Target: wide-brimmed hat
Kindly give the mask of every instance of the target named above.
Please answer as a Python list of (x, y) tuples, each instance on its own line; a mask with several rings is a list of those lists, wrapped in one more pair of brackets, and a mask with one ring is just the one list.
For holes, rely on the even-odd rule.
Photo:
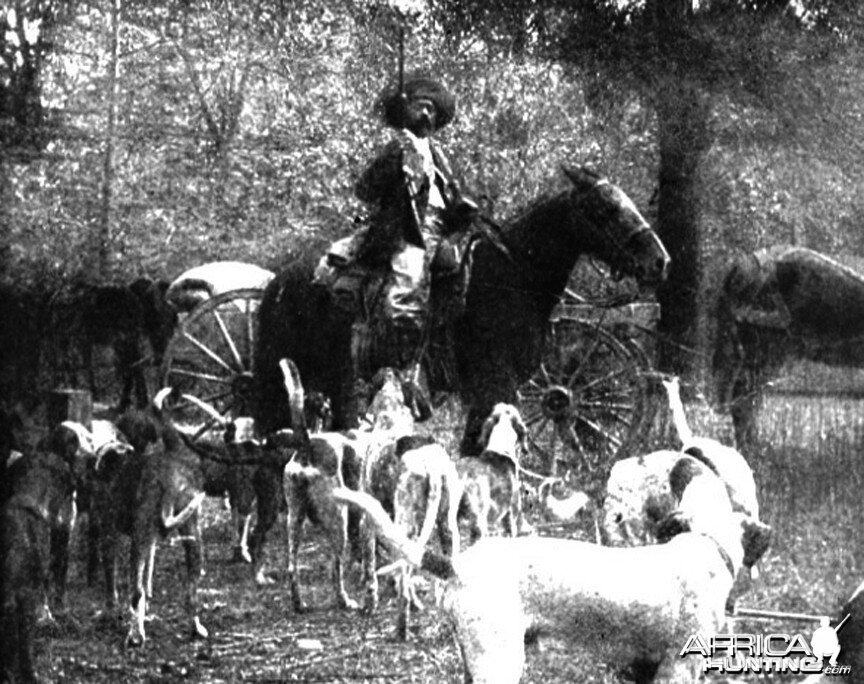
[(441, 83), (425, 74), (413, 74), (405, 77), (401, 92), (398, 83), (390, 83), (380, 94), (376, 102), (376, 112), (386, 124), (395, 128), (402, 128), (404, 124), (404, 102), (417, 98), (422, 98), (430, 100), (436, 108), (436, 130), (441, 129), (453, 120), (456, 110), (455, 96)]

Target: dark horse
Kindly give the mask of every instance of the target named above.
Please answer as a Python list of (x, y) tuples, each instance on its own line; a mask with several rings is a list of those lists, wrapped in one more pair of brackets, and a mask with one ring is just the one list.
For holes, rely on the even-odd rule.
[[(584, 168), (564, 169), (572, 187), (559, 194), (536, 201), (529, 209), (505, 225), (498, 244), (485, 238), (476, 242), (464, 310), (455, 322), (452, 336), (458, 374), (454, 387), (429, 387), (433, 391), (458, 391), (469, 413), (461, 451), (469, 455), (479, 452), (478, 437), (482, 423), (496, 402), (516, 402), (518, 387), (529, 378), (539, 365), (551, 313), (564, 290), (579, 255), (594, 255), (609, 264), (617, 275), (632, 275), (641, 283), (656, 284), (664, 279), (670, 262), (664, 246), (626, 194), (611, 182)], [(266, 289), (259, 311), (259, 340), (255, 355), (255, 375), (258, 385), (256, 419), (265, 433), (291, 424), (278, 361), (285, 356), (295, 361), (306, 388), (331, 396), (335, 430), (354, 426), (347, 396), (352, 390), (351, 317), (332, 305), (328, 293), (311, 282), (317, 255), (310, 255), (289, 265)]]
[(805, 359), (836, 366), (864, 366), (864, 275), (828, 256), (806, 248), (778, 244), (774, 247), (735, 257), (725, 275), (717, 304), (716, 314), (718, 327), (712, 363), (719, 404), (731, 412), (737, 446), (745, 451), (753, 447), (757, 438), (755, 421), (765, 385), (777, 375), (782, 365), (789, 359)]
[[(461, 447), (463, 455), (479, 454), (482, 422), (497, 402), (516, 403), (517, 389), (539, 366), (552, 311), (562, 294), (580, 254), (594, 255), (608, 263), (616, 275), (630, 275), (649, 285), (663, 281), (670, 263), (664, 246), (624, 191), (587, 169), (564, 169), (572, 187), (556, 195), (542, 199), (504, 227), (498, 239), (478, 239), (474, 244), (464, 309), (452, 324), (451, 341), (458, 376), (450, 387), (431, 383), (430, 391), (458, 391), (469, 413)], [(336, 306), (325, 288), (311, 283), (319, 255), (311, 254), (292, 263), (267, 286), (258, 312), (259, 336), (253, 360), (256, 385), (255, 419), (264, 435), (291, 425), (290, 411), (279, 360), (286, 357), (294, 360), (305, 388), (332, 398), (333, 430), (355, 427), (356, 395), (351, 351), (353, 315)], [(264, 468), (255, 476), (259, 518), (249, 540), (254, 569), (259, 580), (265, 538), (276, 517), (281, 494), (281, 470)]]

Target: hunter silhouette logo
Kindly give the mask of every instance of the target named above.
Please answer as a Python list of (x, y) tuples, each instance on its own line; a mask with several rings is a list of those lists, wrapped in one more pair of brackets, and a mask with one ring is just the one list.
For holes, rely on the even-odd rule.
[(829, 658), (829, 664), (833, 669), (837, 664), (837, 659), (841, 649), (838, 635), (839, 631), (851, 615), (847, 614), (836, 628), (831, 628), (829, 617), (823, 617), (820, 621), (820, 625), (815, 631), (811, 640), (811, 646), (815, 656), (822, 661), (825, 657)]
[(838, 665), (837, 660), (841, 650), (838, 634), (851, 615), (846, 615), (836, 627), (831, 627), (829, 617), (823, 617), (809, 642), (802, 634), (773, 633), (769, 634), (717, 634), (707, 639), (699, 635), (691, 635), (680, 652), (680, 657), (701, 656), (703, 660), (703, 672), (715, 672), (729, 674), (758, 673), (772, 673), (850, 675), (852, 668), (848, 665)]

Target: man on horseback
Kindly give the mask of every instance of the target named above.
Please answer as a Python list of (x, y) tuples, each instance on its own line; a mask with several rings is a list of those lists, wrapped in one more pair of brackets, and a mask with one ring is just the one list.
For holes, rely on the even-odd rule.
[(379, 97), (376, 108), (384, 123), (396, 130), (396, 136), (372, 159), (355, 185), (356, 196), (370, 206), (369, 227), (358, 248), (357, 262), (372, 268), (389, 268), (390, 274), (379, 306), (374, 307), (388, 333), (389, 342), (394, 348), (397, 364), (404, 367), (415, 362), (428, 331), (432, 273), (455, 276), (460, 268), (458, 241), (477, 215), (477, 205), (462, 195), (448, 161), (432, 135), (452, 121), (455, 114), (455, 98), (440, 82), (424, 76), (412, 76), (397, 88), (387, 87)]

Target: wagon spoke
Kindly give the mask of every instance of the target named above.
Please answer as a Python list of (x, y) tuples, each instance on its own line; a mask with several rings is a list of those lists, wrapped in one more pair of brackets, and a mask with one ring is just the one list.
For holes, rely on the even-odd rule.
[(594, 388), (602, 383), (607, 382), (616, 378), (624, 377), (626, 370), (623, 369), (613, 370), (603, 375), (591, 380), (581, 387), (582, 392), (583, 391)]
[(613, 403), (597, 401), (589, 401), (585, 402), (580, 402), (579, 405), (580, 409), (589, 409), (593, 414), (603, 410), (612, 412), (617, 410), (619, 411), (632, 412), (634, 408), (633, 404), (623, 403)]
[(531, 428), (534, 427), (542, 427), (538, 425), (541, 421), (548, 420), (541, 411), (538, 410), (530, 413), (526, 413), (523, 417), (523, 421), (527, 427)]
[(232, 337), (222, 316), (217, 308), (214, 308), (212, 312), (214, 318), (221, 333), (223, 338), (228, 346), (235, 362), (238, 370), (244, 370), (243, 361)]
[(617, 449), (622, 446), (621, 440), (598, 423), (581, 415), (576, 417), (579, 422), (595, 432), (599, 436), (605, 439)]
[(545, 363), (541, 363), (539, 371), (546, 385), (551, 384), (552, 381), (549, 374)]
[(246, 313), (245, 311), (247, 325), (246, 327), (248, 347), (248, 362), (244, 370), (253, 370), (255, 343), (255, 320), (254, 313), (252, 309), (252, 300), (247, 298), (246, 303)]
[[(231, 396), (230, 390), (197, 398), (212, 406), (221, 400)], [(175, 408), (194, 408), (201, 411), (200, 406), (199, 406), (194, 402), (184, 397), (172, 405)]]
[(207, 373), (179, 368), (174, 367), (169, 372), (169, 374), (187, 377), (195, 379), (224, 384), (230, 384), (231, 378), (222, 376), (218, 376)]
[[(166, 350), (162, 376), (164, 384), (175, 386), (184, 393), (196, 397), (212, 406), (224, 416), (246, 409), (252, 374), (252, 356), (257, 332), (254, 317), (263, 292), (256, 289), (242, 289), (227, 292), (211, 297), (194, 308), (175, 333)], [(196, 438), (213, 429), (219, 423), (212, 416), (203, 415), (201, 407), (188, 403), (175, 405), (168, 413), (169, 420), (200, 426)]]
[(212, 430), (218, 426), (218, 421), (213, 417), (211, 417), (206, 421), (195, 431), (191, 437), (192, 441), (196, 441), (200, 439), (203, 435)]
[(209, 348), (205, 344), (188, 332), (185, 331), (182, 333), (184, 338), (209, 358), (229, 372), (234, 372), (234, 369), (226, 362), (214, 351)]

